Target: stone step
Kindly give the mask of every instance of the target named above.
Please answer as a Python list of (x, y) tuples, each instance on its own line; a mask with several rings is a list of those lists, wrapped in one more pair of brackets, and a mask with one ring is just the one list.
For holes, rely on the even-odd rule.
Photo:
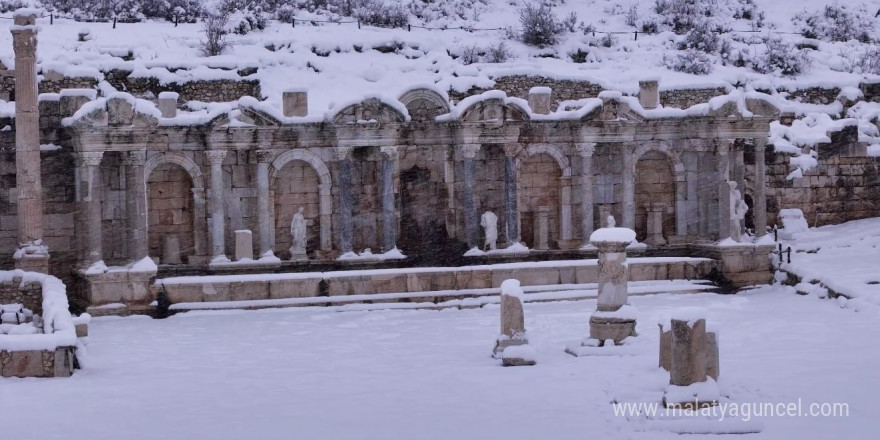
[[(395, 293), (312, 297), (238, 301), (192, 302), (174, 304), (169, 308), (175, 312), (202, 310), (258, 309), (313, 306), (335, 307), (339, 311), (397, 309), (412, 309), (477, 308), (487, 304), (495, 304), (499, 302), (500, 289), (496, 288), (481, 289), (449, 290), (410, 293)], [(597, 297), (597, 286), (594, 282), (587, 284), (575, 284), (524, 286), (525, 302), (543, 302), (590, 299)], [(667, 293), (696, 293), (717, 291), (718, 287), (706, 280), (673, 280), (669, 281), (645, 281), (629, 283), (629, 295), (634, 296)]]

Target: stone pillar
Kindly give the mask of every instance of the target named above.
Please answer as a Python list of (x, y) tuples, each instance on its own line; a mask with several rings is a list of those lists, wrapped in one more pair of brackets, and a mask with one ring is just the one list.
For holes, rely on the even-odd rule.
[(286, 117), (303, 117), (308, 115), (308, 93), (306, 89), (291, 89), (283, 92), (282, 100), (283, 114)]
[(237, 230), (234, 232), (235, 236), (235, 260), (238, 261), (245, 259), (253, 260), (253, 238), (251, 230)]
[(464, 183), (462, 193), (462, 198), (464, 210), (464, 218), (466, 238), (469, 248), (479, 247), (480, 224), (476, 204), (474, 197), (475, 173), (475, 158), (480, 149), (480, 144), (467, 144), (461, 146), (461, 150), (463, 159), (463, 167)]
[(671, 322), (672, 340), (672, 358), (670, 376), (670, 385), (687, 386), (706, 380), (706, 324), (705, 319), (687, 320), (673, 318)]
[(584, 245), (588, 244), (588, 240), (594, 229), (593, 180), (592, 159), (596, 144), (594, 143), (577, 143), (576, 149), (581, 159), (580, 179), (581, 191), (581, 209), (582, 227), (581, 232)]
[[(509, 279), (502, 282), (501, 287), (501, 304), (500, 334), (496, 340), (496, 344), (493, 350), (493, 357), (501, 357), (504, 366), (535, 365), (534, 350), (528, 344), (528, 339), (524, 322), (524, 316), (522, 300), (523, 294), (519, 281), (515, 279)], [(509, 347), (517, 347), (512, 349)]]
[(272, 219), (270, 215), (269, 196), (269, 176), (268, 169), (271, 156), (271, 152), (264, 150), (256, 150), (257, 168), (257, 191), (258, 205), (259, 227), (259, 257), (274, 255), (272, 238), (273, 228)]
[(129, 248), (129, 258), (133, 261), (139, 261), (144, 258), (148, 257), (148, 251), (147, 230), (148, 226), (147, 205), (147, 194), (145, 170), (146, 151), (142, 150), (124, 152), (123, 163), (125, 167), (126, 187), (126, 202), (127, 236)]
[(761, 137), (755, 139), (755, 179), (753, 201), (753, 215), (755, 226), (755, 235), (759, 238), (766, 234), (767, 222), (766, 195), (766, 164), (765, 160), (766, 138)]
[(720, 140), (716, 142), (716, 153), (717, 163), (716, 167), (720, 180), (717, 185), (718, 197), (718, 239), (721, 240), (732, 236), (731, 232), (730, 189), (729, 183), (730, 175), (729, 144), (731, 142), (727, 140)]
[(549, 249), (549, 207), (541, 206), (535, 214), (534, 227), (533, 248), (540, 250), (545, 250)]
[(381, 165), (382, 205), (383, 245), (385, 251), (389, 251), (396, 248), (396, 240), (397, 236), (396, 232), (397, 220), (396, 205), (394, 189), (395, 178), (398, 159), (398, 147), (394, 146), (385, 146), (380, 149), (383, 156)]
[(516, 154), (519, 150), (519, 144), (509, 144), (504, 147), (505, 154), (504, 165), (505, 171), (504, 175), (505, 183), (505, 207), (506, 229), (506, 237), (508, 246), (512, 245), (521, 241), (519, 230), (519, 218), (517, 192), (517, 183)]
[[(226, 151), (220, 150), (210, 150), (205, 153), (211, 169), (210, 193), (211, 203), (211, 262), (224, 262), (228, 261), (225, 252), (225, 195), (223, 189), (223, 182), (222, 165), (227, 153)], [(263, 211), (258, 214), (262, 217)]]
[(634, 177), (635, 165), (635, 158), (632, 152), (627, 148), (623, 153), (624, 157), (623, 172), (623, 195), (622, 224), (624, 228), (634, 229), (635, 213), (635, 181)]
[(43, 226), (39, 118), (36, 61), (37, 38), (36, 13), (31, 10), (22, 10), (14, 15), (14, 25), (11, 30), (15, 55), (15, 133), (16, 181), (19, 251), (16, 260), (16, 267), (21, 269), (48, 272), (48, 249), (43, 246)]
[(331, 188), (331, 184), (319, 184), (320, 210), (320, 250), (328, 252), (332, 250), (332, 241), (331, 237), (332, 225), (332, 209)]
[(552, 91), (550, 87), (532, 87), (529, 92), (528, 97), (528, 103), (533, 113), (545, 115), (550, 113), (551, 109), (551, 97)]
[(611, 339), (617, 344), (627, 337), (635, 335), (635, 317), (621, 312), (627, 301), (628, 266), (626, 260), (626, 248), (635, 238), (635, 232), (626, 228), (603, 228), (594, 232), (591, 237), (591, 242), (598, 250), (598, 290), (597, 311), (590, 317), (590, 338), (599, 341), (599, 346), (603, 345), (605, 340)]
[(86, 214), (83, 218), (85, 222), (84, 252), (85, 258), (84, 267), (88, 267), (102, 260), (102, 214), (100, 193), (102, 184), (100, 168), (103, 152), (76, 152), (79, 193), (80, 210)]
[(660, 336), (659, 359), (658, 365), (666, 371), (671, 371), (672, 355), (672, 333), (671, 329), (665, 330), (664, 327), (664, 323), (658, 324)]
[(335, 151), (336, 159), (340, 161), (341, 170), (340, 177), (340, 227), (341, 231), (340, 236), (340, 249), (343, 254), (348, 253), (353, 251), (352, 243), (353, 235), (353, 202), (352, 184), (353, 174), (351, 161), (351, 157), (353, 149), (350, 147), (337, 147)]
[(160, 92), (158, 98), (158, 106), (163, 118), (172, 118), (176, 117), (179, 94), (175, 92), (169, 92)]
[(645, 206), (647, 213), (647, 236), (645, 240), (645, 244), (656, 246), (665, 245), (667, 242), (663, 235), (663, 219), (667, 206), (662, 203), (650, 203)]
[(638, 97), (640, 103), (644, 109), (648, 110), (658, 108), (660, 103), (659, 94), (659, 81), (656, 79), (651, 79), (649, 80), (643, 80), (639, 81), (640, 88)]

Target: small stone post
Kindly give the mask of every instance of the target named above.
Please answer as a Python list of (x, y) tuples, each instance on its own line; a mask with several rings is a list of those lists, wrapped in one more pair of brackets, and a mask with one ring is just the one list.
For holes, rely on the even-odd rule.
[(182, 264), (179, 238), (175, 235), (171, 235), (164, 238), (164, 242), (162, 262), (164, 264)]
[(650, 203), (646, 205), (647, 217), (647, 236), (645, 240), (645, 244), (656, 246), (666, 245), (667, 241), (663, 236), (663, 214), (666, 209), (666, 205), (662, 203)]
[(179, 94), (175, 92), (169, 92), (160, 92), (158, 96), (158, 106), (163, 118), (174, 118), (177, 114), (177, 106)]
[(673, 343), (672, 348), (670, 379), (670, 385), (686, 386), (706, 380), (706, 345), (705, 319), (699, 319), (692, 321), (677, 319), (671, 319), (671, 330)]
[(249, 230), (235, 230), (235, 260), (238, 261), (245, 259), (253, 259), (254, 255), (253, 250), (253, 241), (252, 232)]
[(660, 101), (659, 92), (659, 80), (655, 79), (648, 79), (639, 81), (640, 90), (639, 91), (639, 101), (643, 108), (647, 110), (656, 109), (659, 105)]
[(549, 249), (549, 207), (545, 206), (540, 206), (535, 214), (534, 228), (533, 247), (539, 250), (544, 250)]
[(493, 357), (502, 359), (503, 366), (522, 366), (535, 365), (534, 349), (528, 345), (528, 340), (525, 328), (522, 298), (523, 292), (517, 279), (508, 279), (501, 283), (501, 333), (496, 340), (496, 344), (493, 350)]
[(551, 97), (552, 91), (550, 87), (532, 87), (529, 92), (528, 97), (528, 103), (533, 113), (546, 115), (550, 113), (551, 107)]
[(283, 113), (285, 117), (303, 117), (308, 115), (308, 93), (306, 89), (290, 89), (283, 92), (282, 101)]

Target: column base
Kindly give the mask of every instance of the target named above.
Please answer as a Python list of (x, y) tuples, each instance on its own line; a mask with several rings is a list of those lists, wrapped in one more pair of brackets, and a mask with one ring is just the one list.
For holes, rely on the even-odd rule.
[(599, 346), (602, 347), (607, 340), (613, 340), (615, 345), (620, 345), (623, 340), (631, 336), (636, 336), (635, 328), (636, 324), (636, 320), (632, 319), (603, 317), (591, 316), (590, 321), (590, 338), (600, 341)]
[(492, 357), (498, 359), (500, 359), (503, 352), (507, 347), (523, 345), (528, 345), (529, 343), (527, 337), (517, 337), (511, 338), (504, 335), (500, 335), (496, 340), (496, 344), (493, 350)]
[(49, 270), (49, 254), (28, 254), (20, 258), (15, 258), (15, 268), (25, 271), (44, 273), (47, 274)]
[(307, 253), (303, 250), (294, 250), (292, 247), (290, 250), (291, 257), (290, 258), (291, 261), (299, 261), (308, 260), (308, 258)]

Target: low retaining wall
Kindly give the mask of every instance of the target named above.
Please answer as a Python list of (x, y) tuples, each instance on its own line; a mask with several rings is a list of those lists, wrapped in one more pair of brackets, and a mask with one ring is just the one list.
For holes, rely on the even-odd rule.
[[(503, 264), (452, 268), (423, 268), (277, 274), (231, 275), (176, 277), (156, 280), (153, 287), (157, 294), (163, 288), (172, 303), (190, 302), (239, 301), (308, 297), (388, 293), (408, 293), (450, 290), (478, 289), (496, 287), (505, 279), (517, 278), (523, 286), (596, 283), (598, 278), (597, 259), (585, 260), (553, 261)], [(655, 258), (629, 258), (630, 281), (643, 281), (677, 279), (706, 279), (718, 265), (717, 261), (706, 258), (655, 257)], [(431, 296), (411, 300), (432, 301)]]

